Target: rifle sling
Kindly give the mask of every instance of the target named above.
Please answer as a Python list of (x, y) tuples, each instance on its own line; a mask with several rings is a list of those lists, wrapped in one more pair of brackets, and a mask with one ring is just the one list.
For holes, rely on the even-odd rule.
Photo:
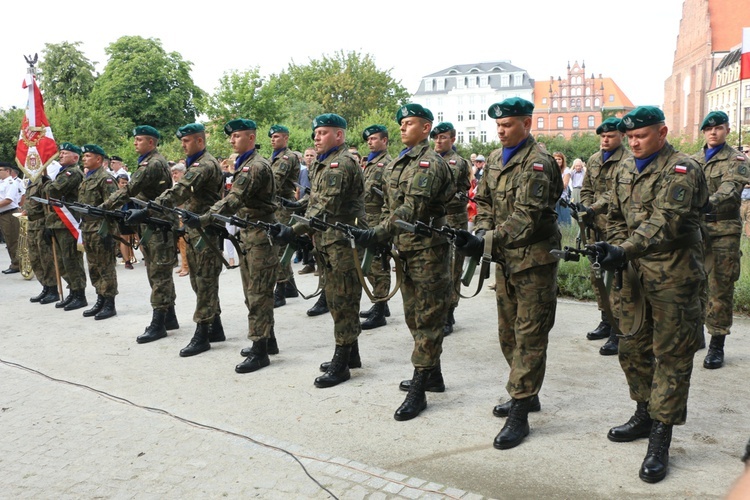
[(393, 258), (396, 274), (396, 282), (391, 292), (385, 297), (375, 297), (367, 283), (360, 264), (360, 258), (356, 246), (352, 245), (352, 251), (354, 255), (356, 269), (358, 278), (363, 289), (373, 303), (386, 302), (392, 298), (400, 288), (403, 280), (403, 265), (396, 250), (392, 250), (391, 254)]
[(461, 298), (468, 299), (475, 297), (482, 289), (484, 281), (490, 275), (490, 266), (492, 259), (492, 248), (493, 238), (491, 233), (488, 238), (487, 234), (484, 239), (484, 251), (481, 258), (481, 264), (478, 283), (475, 292), (469, 296), (462, 295), (459, 289), (459, 295)]

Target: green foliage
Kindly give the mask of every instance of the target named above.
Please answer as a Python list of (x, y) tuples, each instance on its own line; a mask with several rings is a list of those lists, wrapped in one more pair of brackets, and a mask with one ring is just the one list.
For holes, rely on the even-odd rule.
[[(595, 299), (593, 288), (590, 279), (590, 273), (591, 265), (587, 258), (582, 258), (578, 262), (572, 261), (568, 262), (560, 261), (558, 269), (558, 278), (559, 296), (569, 297), (580, 300), (591, 300)], [(578, 226), (574, 225), (561, 226), (561, 230), (563, 237), (562, 242), (562, 246), (568, 246), (575, 247), (575, 242), (578, 231)]]
[(4, 161), (15, 162), (15, 150), (18, 142), (21, 126), (25, 112), (23, 109), (13, 108), (9, 110), (0, 110), (0, 161)]
[[(109, 154), (117, 154), (111, 151), (120, 145), (132, 129), (132, 123), (116, 117), (111, 109), (97, 107), (89, 100), (77, 97), (70, 97), (67, 102), (67, 109), (60, 104), (55, 106), (46, 106), (47, 115), (57, 142), (71, 142), (78, 145), (89, 143), (100, 145)], [(132, 140), (130, 149), (132, 150)]]
[(279, 101), (270, 97), (268, 91), (264, 91), (264, 81), (260, 75), (257, 67), (244, 72), (234, 71), (226, 73), (221, 77), (217, 91), (209, 97), (207, 111), (209, 118), (223, 124), (233, 119), (240, 118), (249, 118), (258, 121), (271, 121), (280, 116)]
[(566, 139), (559, 137), (553, 137), (543, 136), (537, 138), (538, 142), (543, 143), (550, 154), (558, 151), (564, 154), (567, 160), (568, 167), (571, 165), (574, 159), (579, 158), (586, 162), (590, 156), (598, 151), (600, 147), (599, 138), (594, 134), (589, 133), (585, 134), (574, 134), (571, 139)]
[(82, 42), (63, 42), (59, 44), (45, 44), (45, 48), (42, 52), (43, 56), (39, 64), (39, 80), (40, 90), (44, 93), (45, 106), (52, 106), (59, 105), (67, 109), (70, 101), (86, 99), (93, 89), (95, 81), (95, 68), (93, 63), (87, 59), (78, 48)]

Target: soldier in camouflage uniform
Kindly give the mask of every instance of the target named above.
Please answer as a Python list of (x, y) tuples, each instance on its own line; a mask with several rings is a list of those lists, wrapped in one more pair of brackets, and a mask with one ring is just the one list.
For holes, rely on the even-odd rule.
[[(609, 117), (595, 131), (600, 138), (601, 150), (589, 157), (581, 191), (581, 201), (577, 207), (579, 215), (587, 224), (593, 226), (590, 239), (584, 242), (590, 244), (600, 241), (606, 241), (613, 244), (619, 244), (619, 241), (611, 241), (606, 233), (607, 216), (609, 205), (610, 193), (615, 172), (619, 165), (629, 154), (622, 144), (624, 134), (618, 130), (619, 118)], [(598, 352), (602, 355), (617, 355), (619, 339), (609, 323), (605, 313), (605, 306), (595, 283), (596, 278), (592, 269), (591, 280), (601, 315), (601, 322), (596, 328), (585, 335), (588, 340), (608, 339)], [(610, 287), (610, 307), (616, 320), (619, 316), (619, 292)]]
[[(620, 328), (625, 332), (633, 330), (634, 313), (640, 306), (644, 320), (634, 335), (620, 339), (619, 360), (629, 385), (631, 398), (637, 402), (636, 412), (626, 424), (609, 429), (608, 438), (616, 443), (649, 437), (648, 450), (638, 475), (646, 482), (658, 482), (666, 476), (673, 425), (685, 424), (687, 412), (687, 402), (694, 355), (700, 344), (701, 309), (700, 288), (705, 279), (703, 244), (701, 233), (701, 211), (708, 199), (706, 180), (700, 166), (686, 155), (678, 152), (666, 141), (667, 132), (662, 111), (652, 106), (642, 106), (623, 116), (619, 129), (627, 135), (633, 156), (625, 159), (615, 173), (610, 199), (607, 232), (613, 241), (622, 241), (617, 247), (603, 241), (588, 247), (597, 250), (602, 269), (615, 270), (630, 262), (636, 275), (634, 284), (644, 289), (636, 295), (628, 285), (621, 290)], [(632, 304), (638, 295), (643, 297), (643, 305)]]
[[(468, 226), (468, 213), (467, 208), (468, 192), (471, 187), (470, 174), (470, 167), (468, 161), (461, 157), (455, 149), (456, 131), (451, 122), (444, 122), (437, 125), (431, 132), (431, 137), (435, 142), (435, 151), (443, 157), (451, 170), (456, 187), (456, 195), (448, 203), (446, 210), (446, 217), (447, 225), (453, 228), (466, 230)], [(464, 260), (463, 254), (453, 252), (451, 264), (452, 283), (451, 302), (444, 328), (444, 336), (452, 333), (455, 322), (454, 313), (455, 309), (458, 305), (460, 295), (461, 277)]]
[(404, 265), (405, 275), (401, 288), (406, 322), (414, 339), (411, 361), (414, 367), (413, 378), (400, 382), (400, 389), (408, 391), (406, 398), (394, 415), (395, 420), (404, 421), (417, 417), (427, 406), (425, 391), (441, 392), (445, 390), (440, 364), (443, 338), (443, 328), (450, 304), (451, 276), (449, 271), (450, 259), (450, 246), (445, 237), (433, 232), (428, 238), (402, 230), (394, 221), (401, 220), (413, 224), (419, 221), (439, 228), (445, 225), (446, 205), (455, 194), (455, 186), (449, 166), (436, 152), (430, 149), (428, 139), (432, 128), (433, 116), (431, 111), (418, 104), (410, 103), (400, 108), (396, 116), (401, 132), (401, 139), (405, 147), (397, 158), (388, 165), (385, 178), (386, 190), (381, 223), (371, 229), (357, 232), (357, 242), (364, 246), (393, 241)]
[[(270, 240), (262, 228), (249, 226), (241, 230), (240, 239), (247, 255), (239, 255), (245, 302), (248, 309), (248, 338), (253, 342), (251, 347), (242, 349), (241, 354), (246, 358), (234, 368), (237, 373), (253, 372), (270, 365), (269, 354), (279, 353), (274, 330), (273, 294), (279, 263), (278, 249)], [(258, 221), (274, 223), (277, 206), (275, 202), (276, 192), (274, 176), (269, 162), (256, 151), (256, 123), (248, 119), (236, 119), (227, 123), (224, 128), (235, 153), (239, 155), (235, 161), (232, 187), (229, 193), (210, 208), (209, 213), (232, 215), (254, 222)], [(204, 215), (201, 219), (204, 226), (208, 221), (208, 217)]]
[[(489, 107), (488, 115), (496, 120), (499, 139), (504, 148), (492, 152), (475, 196), (478, 210), (475, 227), (478, 234), (486, 233), (496, 267), (496, 294), (500, 347), (510, 368), (510, 372), (506, 388), (512, 400), (494, 407), (493, 415), (508, 418), (494, 441), (495, 448), (506, 449), (518, 446), (529, 433), (528, 412), (540, 410), (539, 394), (545, 375), (548, 338), (555, 321), (557, 282), (557, 260), (549, 251), (560, 248), (561, 237), (556, 219), (555, 206), (563, 190), (562, 178), (554, 158), (534, 140), (530, 133), (533, 103), (520, 98), (510, 98)], [(484, 252), (485, 240), (462, 230), (455, 247), (476, 258)]]
[[(151, 295), (152, 319), (142, 335), (136, 338), (137, 343), (147, 343), (166, 337), (168, 330), (174, 330), (179, 328), (174, 308), (176, 296), (173, 278), (173, 270), (177, 261), (175, 236), (173, 231), (161, 232), (154, 234), (147, 243), (140, 246), (145, 258), (148, 279), (152, 290)], [(132, 196), (144, 201), (152, 201), (172, 186), (171, 172), (166, 159), (158, 152), (157, 145), (160, 135), (156, 129), (146, 124), (133, 129), (135, 151), (139, 154), (138, 167), (125, 187), (115, 192), (101, 207), (108, 209), (121, 208)], [(170, 219), (169, 215), (150, 212), (153, 216), (163, 219)], [(146, 226), (141, 226), (141, 233), (147, 230)]]
[[(191, 287), (196, 294), (196, 308), (193, 319), (197, 326), (193, 337), (188, 345), (180, 351), (180, 357), (189, 357), (210, 349), (210, 343), (224, 341), (225, 337), (220, 315), (221, 311), (219, 299), (219, 277), (222, 269), (220, 232), (213, 226), (208, 226), (205, 231), (192, 227), (193, 221), (183, 221), (189, 228), (185, 235)], [(157, 197), (154, 202), (169, 207), (179, 206), (185, 204), (184, 208), (193, 213), (202, 214), (220, 199), (223, 186), (223, 176), (219, 162), (206, 150), (205, 143), (206, 137), (204, 125), (193, 122), (178, 129), (176, 135), (180, 139), (186, 158), (186, 173), (174, 186)], [(201, 223), (196, 219), (197, 225)]]
[[(366, 163), (363, 172), (365, 185), (364, 198), (367, 227), (374, 227), (380, 223), (384, 202), (383, 197), (375, 191), (385, 192), (384, 175), (387, 165), (392, 161), (387, 149), (389, 140), (387, 127), (380, 125), (373, 125), (363, 130), (362, 137), (367, 143), (371, 152), (366, 159)], [(371, 264), (369, 279), (373, 286), (373, 296), (378, 297), (386, 297), (390, 291), (391, 277), (391, 268), (384, 269), (382, 263), (376, 261)], [(386, 325), (386, 317), (391, 316), (387, 301), (375, 303), (369, 310), (360, 312), (360, 316), (366, 319), (360, 324), (363, 330), (371, 329)]]
[(32, 268), (37, 279), (43, 287), (40, 294), (29, 299), (35, 303), (51, 303), (59, 300), (59, 294), (54, 266), (51, 238), (45, 236), (45, 204), (32, 199), (32, 197), (45, 198), (46, 184), (51, 181), (44, 171), (28, 186), (26, 193), (26, 199), (23, 209), (28, 219), (27, 236), (29, 257)]
[[(83, 312), (84, 317), (94, 316), (96, 320), (103, 320), (116, 315), (115, 298), (118, 292), (116, 271), (115, 266), (114, 240), (107, 222), (105, 218), (94, 218), (84, 214), (80, 228), (83, 235), (83, 242), (88, 264), (90, 280), (97, 293), (97, 299), (93, 307)], [(100, 146), (93, 144), (83, 145), (83, 166), (89, 170), (79, 188), (79, 202), (87, 205), (98, 206), (116, 191), (115, 180), (103, 166), (103, 162), (106, 155)]]
[[(350, 379), (349, 366), (361, 366), (357, 340), (361, 331), (358, 315), (362, 290), (355, 266), (360, 265), (355, 260), (349, 241), (342, 232), (330, 228), (314, 234), (314, 244), (321, 258), (320, 267), (325, 269), (324, 291), (329, 309), (334, 322), (335, 351), (331, 361), (322, 364), (320, 369), (326, 372), (314, 381), (315, 386), (321, 388), (332, 387)], [(332, 223), (340, 222), (351, 226), (359, 222), (364, 226), (364, 181), (362, 170), (353, 155), (348, 151), (345, 141), (346, 120), (335, 113), (316, 116), (312, 124), (314, 144), (318, 155), (314, 164), (309, 167), (312, 187), (305, 217), (316, 217)], [(276, 238), (285, 243), (293, 243), (296, 235), (308, 234), (311, 228), (298, 222), (290, 228), (277, 223), (275, 230)]]
[(741, 194), (745, 184), (750, 183), (750, 167), (746, 156), (725, 143), (730, 130), (728, 114), (720, 111), (713, 111), (706, 116), (701, 126), (706, 142), (703, 150), (692, 157), (703, 169), (708, 184), (709, 200), (704, 209), (704, 219), (708, 237), (705, 267), (708, 276), (706, 293), (702, 294), (704, 321), (711, 339), (703, 365), (707, 370), (723, 367), (724, 355), (724, 343), (732, 325), (734, 286), (740, 275), (740, 243), (742, 228), (740, 214)]
[[(289, 132), (287, 127), (280, 125), (273, 125), (269, 130), (268, 135), (271, 140), (273, 151), (270, 161), (274, 175), (277, 194), (281, 198), (275, 219), (284, 224), (290, 224), (291, 216), (299, 205), (296, 201), (296, 184), (299, 180), (300, 166), (299, 158), (288, 148)], [(299, 296), (294, 283), (294, 276), (290, 260), (284, 269), (279, 268), (274, 296), (274, 307), (279, 307), (286, 304), (286, 298), (294, 298)], [(285, 247), (279, 247), (280, 257), (284, 253)]]
[[(49, 237), (54, 236), (58, 268), (63, 279), (67, 281), (70, 292), (65, 299), (55, 304), (55, 308), (62, 308), (67, 311), (78, 309), (88, 305), (85, 295), (86, 277), (83, 262), (83, 253), (78, 248), (76, 239), (65, 225), (57, 212), (50, 207), (45, 220), (45, 232)], [(60, 146), (59, 162), (61, 167), (55, 178), (46, 185), (46, 193), (50, 198), (63, 199), (67, 202), (73, 202), (78, 201), (79, 187), (83, 179), (83, 173), (77, 165), (81, 152), (80, 148), (68, 142), (64, 142)], [(46, 304), (46, 299), (41, 302)]]

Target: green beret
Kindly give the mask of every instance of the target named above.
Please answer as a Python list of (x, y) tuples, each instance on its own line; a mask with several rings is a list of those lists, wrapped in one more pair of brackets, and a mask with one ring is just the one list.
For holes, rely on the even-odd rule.
[(436, 126), (431, 130), (430, 137), (433, 138), (442, 133), (448, 132), (455, 129), (452, 123), (448, 122), (442, 122)]
[(524, 99), (517, 97), (513, 97), (504, 100), (489, 107), (488, 113), (491, 118), (496, 119), (508, 117), (529, 116), (533, 114), (534, 107), (533, 103)]
[(61, 151), (69, 151), (74, 153), (80, 156), (81, 154), (81, 148), (71, 143), (67, 142), (63, 142), (59, 147), (60, 152)]
[(87, 145), (83, 145), (82, 150), (83, 153), (90, 153), (100, 155), (103, 157), (107, 157), (104, 151), (99, 145), (93, 144), (85, 144)]
[(257, 130), (257, 125), (253, 120), (240, 118), (230, 121), (225, 125), (224, 130), (227, 135), (231, 135), (234, 131), (249, 130)]
[(430, 122), (434, 122), (434, 118), (432, 112), (428, 109), (419, 104), (414, 103), (410, 103), (401, 107), (398, 111), (396, 115), (396, 122), (400, 125), (403, 118), (411, 116), (422, 118)]
[(703, 130), (707, 127), (713, 127), (727, 123), (729, 123), (729, 117), (725, 112), (721, 111), (712, 111), (706, 116), (701, 125), (701, 130)]
[(197, 123), (193, 123), (185, 125), (179, 128), (176, 133), (176, 137), (180, 139), (187, 136), (203, 132), (206, 130), (203, 124)]
[(346, 129), (347, 127), (347, 123), (345, 119), (339, 115), (331, 113), (328, 113), (317, 116), (312, 123), (312, 129), (313, 131), (318, 128), (323, 126), (328, 127), (332, 127)]
[(665, 117), (662, 111), (658, 108), (654, 106), (641, 106), (636, 108), (624, 116), (617, 128), (622, 132), (638, 129), (648, 126), (665, 122)]
[(289, 129), (286, 127), (282, 125), (277, 124), (270, 127), (268, 134), (268, 137), (272, 137), (273, 134), (278, 133), (289, 135)]
[(160, 133), (154, 127), (147, 125), (143, 125), (141, 126), (137, 126), (133, 131), (133, 136), (150, 136), (160, 140)]
[(621, 121), (618, 117), (610, 117), (605, 120), (597, 127), (596, 132), (597, 135), (600, 135), (605, 132), (617, 131), (620, 125)]
[(367, 141), (370, 136), (374, 134), (380, 133), (385, 134), (386, 138), (388, 135), (388, 131), (386, 127), (382, 125), (371, 125), (364, 130), (362, 134), (363, 140)]

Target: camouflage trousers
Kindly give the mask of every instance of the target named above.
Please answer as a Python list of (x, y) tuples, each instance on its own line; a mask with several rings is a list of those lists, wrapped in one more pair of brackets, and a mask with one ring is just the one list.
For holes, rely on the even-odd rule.
[(347, 241), (339, 241), (318, 249), (321, 259), (320, 266), (323, 270), (324, 286), (328, 307), (334, 322), (334, 335), (336, 345), (349, 345), (356, 341), (361, 331), (359, 316), (359, 311), (362, 289), (355, 266), (360, 265), (355, 260), (352, 250)]
[(542, 386), (546, 369), (546, 356), (549, 334), (555, 322), (557, 286), (557, 262), (528, 269), (506, 276), (502, 265), (496, 265), (496, 299), (498, 315), (498, 333), (501, 350), (510, 368), (506, 390), (513, 399), (525, 398), (538, 394)]
[(450, 257), (450, 246), (446, 243), (437, 246), (423, 249), (399, 252), (405, 271), (401, 288), (405, 320), (414, 340), (414, 345), (411, 360), (414, 367), (418, 369), (427, 369), (435, 367), (439, 362), (442, 351), (443, 329), (450, 303), (451, 278), (449, 273)]
[(199, 239), (191, 234), (185, 236), (187, 261), (190, 270), (189, 277), (191, 286), (196, 295), (196, 308), (194, 313), (193, 320), (196, 324), (210, 324), (215, 316), (221, 313), (219, 295), (219, 277), (222, 271), (223, 263), (218, 255), (206, 245), (210, 244), (219, 249), (220, 241), (219, 237), (206, 232), (209, 241), (200, 250), (196, 249)]
[(733, 307), (735, 283), (740, 277), (740, 240), (741, 236), (737, 234), (711, 238), (710, 245), (710, 250), (705, 253), (705, 264), (707, 279), (701, 299), (704, 321), (709, 335), (729, 335), (733, 320)]
[(27, 238), (30, 262), (35, 275), (40, 284), (47, 287), (56, 286), (57, 284), (51, 245), (43, 238), (44, 220), (29, 222), (27, 234)]
[[(174, 232), (170, 231), (166, 232), (156, 231), (150, 238), (148, 242), (140, 247), (146, 261), (146, 270), (151, 292), (150, 300), (152, 309), (157, 310), (166, 310), (175, 304), (176, 295), (173, 278), (173, 270), (177, 261), (177, 249)], [(141, 226), (142, 234), (146, 230), (146, 226)]]
[[(373, 288), (373, 295), (376, 297), (386, 297), (390, 291), (391, 281), (391, 269), (389, 263), (384, 266), (382, 261), (378, 259), (374, 259), (367, 277)], [(366, 213), (366, 219), (367, 225), (371, 228), (376, 226), (380, 220), (380, 213)]]
[(110, 234), (103, 238), (95, 232), (84, 232), (83, 237), (84, 249), (86, 253), (86, 259), (88, 263), (89, 277), (93, 287), (98, 295), (109, 298), (116, 296), (118, 292), (117, 277), (115, 266), (116, 264), (116, 259), (114, 251), (114, 241)]
[[(290, 277), (293, 277), (292, 265), (291, 260), (284, 266), (278, 265), (277, 283), (289, 281)], [(277, 220), (283, 224), (288, 225), (291, 220), (291, 216), (294, 212), (294, 210), (278, 209), (275, 214)], [(286, 245), (278, 246), (278, 256), (280, 261), (286, 249)]]
[(68, 284), (69, 290), (84, 290), (86, 287), (86, 276), (83, 261), (83, 253), (77, 250), (77, 242), (67, 228), (61, 229), (53, 229), (54, 233), (56, 249), (57, 265), (62, 277)]
[[(451, 251), (451, 269), (450, 269), (452, 280), (451, 300), (450, 307), (455, 309), (458, 305), (460, 297), (461, 283), (461, 277), (463, 269), (465, 256), (457, 252)], [(446, 216), (446, 221), (447, 225), (455, 229), (462, 229), (466, 230), (468, 227), (468, 216), (465, 211), (461, 214), (450, 214)]]
[(274, 326), (274, 299), (273, 294), (279, 265), (278, 247), (270, 243), (264, 231), (257, 228), (249, 227), (241, 230), (240, 237), (243, 247), (247, 251), (245, 255), (238, 255), (245, 300), (248, 311), (248, 338), (253, 342), (269, 337)]
[[(675, 425), (685, 424), (688, 395), (694, 355), (700, 345), (701, 319), (700, 288), (696, 282), (673, 288), (644, 291), (645, 298), (644, 325), (633, 336), (621, 338), (619, 344), (619, 361), (628, 382), (631, 398), (637, 402), (648, 402), (650, 417), (664, 423)], [(632, 330), (632, 308), (631, 291), (627, 280), (624, 280), (621, 296), (621, 306), (620, 325), (623, 332)]]

